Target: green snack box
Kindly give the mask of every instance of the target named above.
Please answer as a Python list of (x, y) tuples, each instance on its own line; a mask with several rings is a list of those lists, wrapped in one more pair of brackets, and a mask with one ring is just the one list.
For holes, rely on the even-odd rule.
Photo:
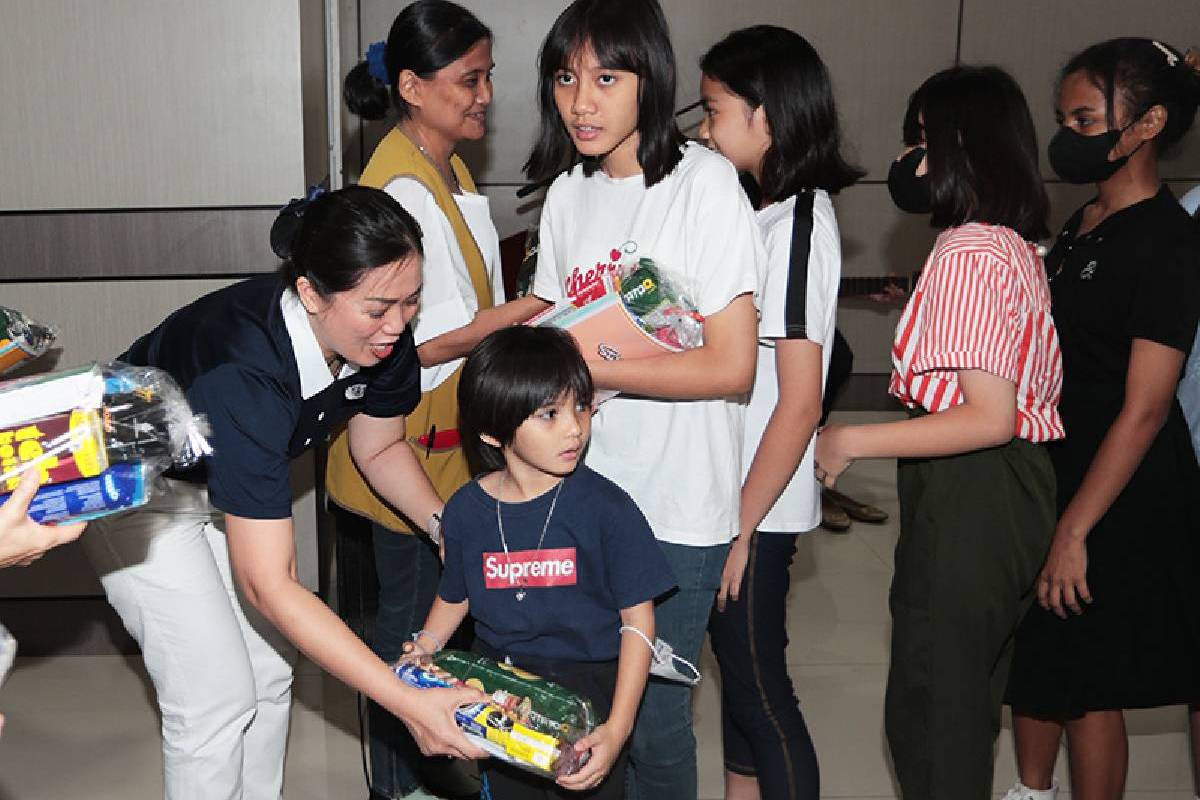
[(594, 712), (589, 700), (559, 685), (507, 663), (500, 663), (483, 656), (456, 650), (444, 650), (416, 661), (401, 661), (393, 667), (395, 674), (408, 685), (418, 688), (430, 688), (468, 685), (486, 694), (487, 699), (459, 707), (455, 714), (457, 724), (474, 743), (495, 757), (549, 778), (575, 773), (586, 761), (590, 753), (578, 753), (572, 745), (595, 728)]
[(442, 650), (433, 657), (433, 664), (464, 682), (490, 695), (500, 691), (519, 699), (516, 711), (531, 729), (558, 737), (572, 732), (577, 737), (589, 733), (595, 726), (595, 715), (589, 700), (555, 683), (506, 663), (500, 663), (481, 655), (455, 650)]
[(653, 261), (647, 258), (639, 259), (638, 267), (621, 280), (620, 289), (622, 300), (629, 311), (638, 316), (645, 315), (672, 299), (663, 285), (657, 268)]

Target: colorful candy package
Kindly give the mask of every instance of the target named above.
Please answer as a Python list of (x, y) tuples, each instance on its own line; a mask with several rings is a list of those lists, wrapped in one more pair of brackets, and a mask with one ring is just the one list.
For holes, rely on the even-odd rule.
[(4, 374), (28, 360), (39, 357), (49, 349), (57, 337), (57, 333), (52, 327), (35, 321), (18, 310), (0, 306), (0, 374)]
[(613, 276), (615, 289), (620, 295), (625, 308), (644, 330), (656, 339), (674, 350), (695, 348), (703, 344), (703, 327), (704, 319), (678, 279), (665, 272), (651, 258), (641, 258), (637, 262), (620, 264)]
[(171, 467), (188, 468), (210, 453), (202, 418), (194, 416), (181, 390), (165, 372), (154, 368), (130, 366), (113, 362), (0, 383), (0, 504), (18, 484), (25, 469), (39, 469), (42, 485), (30, 506), (29, 515), (39, 523), (88, 520), (144, 504), (149, 498), (152, 479)]
[(574, 692), (507, 663), (502, 664), (480, 655), (454, 650), (444, 650), (418, 661), (403, 660), (393, 668), (400, 680), (417, 688), (472, 686), (489, 695), (488, 700), (460, 707), (456, 713), (456, 720), (469, 739), (493, 756), (548, 778), (572, 774), (586, 763), (588, 753), (578, 753), (572, 745), (591, 732), (596, 724), (590, 701)]
[(600, 277), (586, 300), (562, 301), (528, 320), (529, 325), (557, 327), (569, 331), (575, 337), (585, 358), (602, 358), (607, 360), (638, 359), (700, 346), (703, 342), (703, 318), (687, 293), (680, 288), (681, 282), (661, 270), (652, 259), (642, 258), (635, 262), (618, 264), (614, 271)]

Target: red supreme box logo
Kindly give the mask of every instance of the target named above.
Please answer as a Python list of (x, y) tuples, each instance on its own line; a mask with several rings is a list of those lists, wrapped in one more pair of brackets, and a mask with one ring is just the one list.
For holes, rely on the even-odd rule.
[(528, 587), (574, 586), (577, 582), (576, 559), (576, 548), (566, 548), (523, 551), (507, 554), (502, 552), (483, 553), (483, 567), (486, 589), (500, 589)]

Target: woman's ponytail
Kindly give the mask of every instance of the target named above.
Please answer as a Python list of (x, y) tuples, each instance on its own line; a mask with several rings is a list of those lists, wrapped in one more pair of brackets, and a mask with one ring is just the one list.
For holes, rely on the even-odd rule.
[(387, 83), (378, 79), (372, 75), (368, 61), (364, 59), (355, 66), (346, 77), (343, 86), (343, 98), (349, 110), (357, 116), (369, 121), (382, 120), (387, 114), (392, 103)]

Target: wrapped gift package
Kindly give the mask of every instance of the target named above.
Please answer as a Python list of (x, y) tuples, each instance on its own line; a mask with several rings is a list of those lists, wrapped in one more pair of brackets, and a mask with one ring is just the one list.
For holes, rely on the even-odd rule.
[(596, 723), (590, 701), (576, 693), (508, 663), (500, 663), (480, 655), (454, 650), (443, 650), (419, 661), (402, 661), (394, 667), (397, 676), (406, 683), (417, 688), (442, 688), (468, 685), (488, 694), (488, 700), (461, 706), (456, 713), (457, 722), (472, 741), (494, 756), (551, 779), (576, 772), (586, 761), (586, 753), (578, 753), (572, 745), (593, 730)]
[(529, 324), (558, 327), (569, 331), (576, 339), (585, 358), (602, 358), (606, 360), (637, 359), (697, 347), (703, 343), (703, 319), (678, 279), (673, 277), (647, 257), (623, 264), (601, 278), (602, 286), (589, 294), (587, 302), (578, 306), (568, 302), (559, 303), (531, 319)]
[(42, 485), (30, 506), (29, 515), (41, 523), (86, 520), (142, 505), (148, 500), (153, 479), (167, 469), (193, 467), (209, 452), (203, 419), (193, 414), (181, 390), (163, 370), (114, 363), (98, 364), (0, 383), (0, 503), (4, 502), (28, 469), (38, 469)]

